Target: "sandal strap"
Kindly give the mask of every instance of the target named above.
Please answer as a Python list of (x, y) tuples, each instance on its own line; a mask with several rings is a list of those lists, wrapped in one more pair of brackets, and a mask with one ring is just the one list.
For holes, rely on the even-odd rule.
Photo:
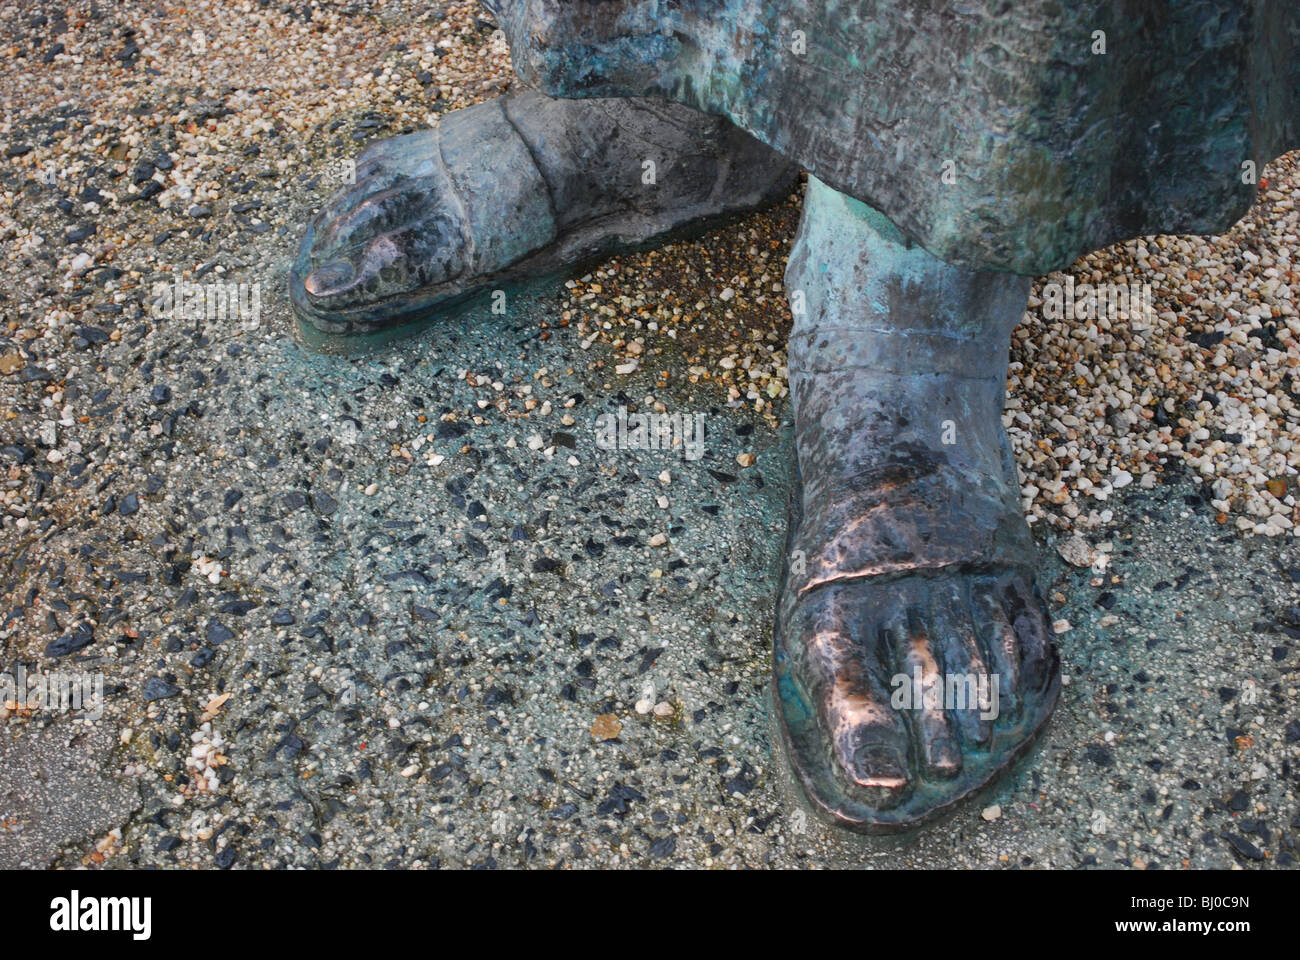
[[(454, 188), (452, 193), (461, 205), (466, 226), (470, 276), (485, 276), (498, 272), (555, 241), (558, 230), (549, 187), (522, 135), (517, 131), (502, 103), (502, 97), (471, 110), (450, 114), (440, 123), (438, 140), (443, 167)], [(501, 122), (485, 122), (480, 110), (497, 110)], [(522, 185), (503, 190), (501, 184), (504, 177)]]
[[(788, 562), (788, 585), (798, 597), (826, 584), (950, 567), (1025, 566), (1033, 564), (1034, 546), (1017, 502), (1009, 511), (1009, 493), (1000, 479), (985, 475), (967, 475), (959, 488), (941, 471), (889, 467), (840, 481), (833, 489), (811, 491), (817, 508), (800, 512)], [(801, 489), (797, 494), (805, 506), (811, 498)]]

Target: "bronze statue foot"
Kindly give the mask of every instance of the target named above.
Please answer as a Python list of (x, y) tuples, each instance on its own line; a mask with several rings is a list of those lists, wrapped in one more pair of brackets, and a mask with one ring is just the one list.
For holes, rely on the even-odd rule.
[(785, 279), (796, 319), (789, 349), (799, 475), (792, 499), (789, 541), (774, 639), (777, 716), (792, 767), (815, 808), (834, 823), (867, 833), (896, 832), (932, 819), (993, 780), (1027, 750), (1056, 705), (1060, 672), (1046, 612), (1034, 584), (1034, 550), (1021, 510), (1014, 461), (1001, 421), (1010, 330), (1023, 314), (1030, 281), (1018, 276), (954, 268), (907, 242), (885, 218), (811, 178), (804, 215)]
[(370, 146), (357, 158), (356, 183), (335, 197), (309, 226), (290, 276), (291, 299), (302, 318), (325, 333), (365, 333), (393, 327), (515, 278), (548, 274), (590, 259), (649, 243), (710, 218), (746, 212), (783, 197), (797, 174), (797, 168), (729, 122), (683, 106), (650, 99), (556, 100), (527, 89), (444, 116), (438, 127)]
[(975, 566), (872, 580), (835, 581), (796, 599), (790, 594), (776, 633), (775, 674), (784, 745), (797, 778), (814, 807), (833, 823), (866, 833), (897, 833), (932, 820), (998, 777), (1029, 748), (1055, 706), (1060, 687), (1057, 659), (1031, 570), (1000, 570)]

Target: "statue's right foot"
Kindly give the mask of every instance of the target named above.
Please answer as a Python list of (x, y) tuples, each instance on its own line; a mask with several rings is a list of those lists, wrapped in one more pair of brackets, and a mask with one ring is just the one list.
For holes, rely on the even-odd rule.
[(648, 99), (558, 100), (524, 90), (444, 116), (438, 127), (372, 145), (357, 158), (355, 183), (333, 198), (309, 226), (290, 276), (290, 296), (299, 314), (316, 328), (329, 333), (365, 333), (392, 327), (511, 279), (553, 272), (586, 260), (653, 242), (701, 220), (750, 211), (784, 196), (798, 169), (727, 121), (679, 105)]

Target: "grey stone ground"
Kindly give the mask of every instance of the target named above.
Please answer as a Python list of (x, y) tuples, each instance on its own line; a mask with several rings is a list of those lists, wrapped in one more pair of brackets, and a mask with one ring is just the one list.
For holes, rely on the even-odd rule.
[(85, 724), (67, 718), (7, 732), (0, 745), (0, 870), (47, 864), (69, 840), (104, 836), (124, 823), (139, 805), (138, 789), (129, 779), (114, 776), (104, 767), (114, 745), (112, 731), (107, 725)]
[[(706, 455), (693, 463), (673, 451), (603, 451), (594, 446), (594, 416), (647, 393), (649, 384), (609, 389), (579, 373), (580, 350), (535, 339), (534, 304), (502, 319), (484, 311), (357, 360), (310, 353), (291, 340), (282, 296), (272, 293), (261, 329), (161, 323), (137, 342), (101, 347), (101, 362), (120, 379), (101, 401), (78, 406), (124, 430), (149, 421), (151, 387), (168, 385), (182, 414), (171, 437), (120, 439), (121, 491), (141, 494), (138, 514), (105, 513), (89, 483), (81, 513), (16, 546), (47, 577), (63, 562), (66, 586), (102, 604), (93, 643), (58, 663), (106, 673), (111, 694), (102, 725), (133, 737), (100, 736), (99, 769), (80, 789), (97, 791), (132, 764), (143, 802), (134, 815), (70, 821), (54, 863), (77, 864), (110, 825), (124, 828), (109, 864), (372, 865), (640, 865), (789, 866), (822, 864), (1231, 866), (1290, 862), (1297, 730), (1294, 709), (1297, 568), (1280, 540), (1246, 540), (1220, 526), (1188, 485), (1127, 497), (1103, 588), (1043, 549), (1054, 612), (1074, 625), (1060, 638), (1069, 685), (1042, 749), (990, 797), (909, 841), (861, 841), (828, 834), (792, 803), (771, 753), (767, 715), (768, 633), (786, 487), (789, 435), (753, 427), (743, 414), (656, 389), (667, 410), (706, 413)], [(214, 790), (186, 796), (179, 782), (202, 708), (221, 691), (232, 694), (211, 724), (226, 742)], [(473, 419), (438, 420), (499, 392), (456, 375), (481, 371), (553, 405), (549, 416), (509, 417), (490, 406)], [(9, 647), (44, 665), (43, 647), (73, 625), (59, 614), (60, 631), (9, 627)], [(6, 771), (11, 774), (33, 721), (9, 721)], [(617, 739), (596, 743), (589, 729), (599, 715), (613, 713), (623, 726)], [(646, 696), (675, 707), (671, 718), (636, 714), (632, 704)], [(418, 433), (440, 436), (406, 461), (393, 453)], [(215, 585), (190, 555), (221, 559)], [(757, 454), (753, 468), (735, 465), (742, 449)]]
[[(560, 300), (512, 292), (504, 316), (482, 304), (398, 344), (353, 358), (310, 351), (296, 340), (282, 284), (303, 222), (327, 194), (317, 171), (378, 130), (369, 114), (345, 114), (341, 130), (254, 134), (257, 151), (220, 166), (220, 200), (206, 210), (156, 208), (91, 148), (80, 180), (40, 183), (14, 154), (4, 172), (15, 229), (6, 237), (0, 358), (17, 357), (0, 378), (4, 489), (17, 498), (0, 534), (0, 639), (4, 662), (105, 674), (106, 714), (62, 766), (50, 751), (72, 736), (71, 717), (0, 719), (0, 828), (19, 837), (5, 857), (58, 866), (714, 866), (1293, 866), (1300, 750), (1296, 684), (1300, 565), (1289, 538), (1246, 539), (1171, 469), (1152, 491), (1127, 487), (1111, 499), (1117, 521), (1088, 537), (1114, 543), (1105, 574), (1063, 564), (1043, 529), (1044, 586), (1055, 616), (1072, 624), (1060, 639), (1068, 687), (1042, 747), (1005, 783), (946, 822), (906, 840), (862, 840), (830, 834), (800, 812), (771, 753), (767, 715), (768, 633), (783, 526), (790, 439), (699, 383), (613, 374), (614, 358), (556, 326)], [(604, 451), (595, 446), (594, 418), (653, 395), (669, 413), (705, 414), (706, 455), (693, 462), (672, 451)], [(261, 283), (260, 321), (150, 317), (150, 286), (175, 276)], [(80, 122), (74, 111), (10, 111), (9, 144), (44, 144)], [(148, 90), (158, 113), (205, 113), (188, 90)], [(156, 136), (179, 158), (189, 144), (181, 124)], [(94, 267), (70, 278), (66, 264), (83, 246), (95, 251)], [(622, 725), (617, 738), (597, 742), (590, 729), (608, 713)], [(68, 807), (58, 819), (30, 813), (55, 794)], [(640, 699), (671, 705), (672, 716), (636, 713)], [(116, 191), (119, 200), (86, 201), (86, 187)], [(99, 234), (84, 235), (88, 201)]]

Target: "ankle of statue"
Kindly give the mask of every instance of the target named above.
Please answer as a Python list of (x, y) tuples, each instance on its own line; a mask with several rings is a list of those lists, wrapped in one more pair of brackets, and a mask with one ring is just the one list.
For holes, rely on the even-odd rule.
[(790, 375), (832, 373), (836, 371), (864, 371), (870, 374), (940, 376), (1005, 381), (1010, 339), (1004, 336), (974, 335), (927, 330), (843, 328), (827, 326), (810, 331), (792, 333), (789, 339), (788, 355)]
[(1032, 278), (1007, 273), (966, 268), (942, 261), (908, 238), (884, 214), (851, 197), (841, 194), (812, 177), (809, 181), (804, 213), (785, 273), (786, 293), (794, 320), (794, 336), (822, 337), (831, 334), (843, 340), (899, 335), (956, 341), (973, 340), (1005, 341), (1025, 311)]

